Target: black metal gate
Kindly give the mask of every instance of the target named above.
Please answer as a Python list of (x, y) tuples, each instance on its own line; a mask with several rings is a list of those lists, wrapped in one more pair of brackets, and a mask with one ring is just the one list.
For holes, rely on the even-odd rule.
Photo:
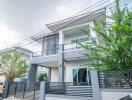
[(38, 100), (39, 96), (40, 84), (40, 82), (31, 82), (33, 83), (29, 82), (31, 83), (21, 82), (12, 82), (14, 83), (9, 83), (8, 85), (7, 96), (13, 96), (18, 98), (22, 98), (20, 99), (24, 98), (30, 100), (30, 99), (33, 100)]

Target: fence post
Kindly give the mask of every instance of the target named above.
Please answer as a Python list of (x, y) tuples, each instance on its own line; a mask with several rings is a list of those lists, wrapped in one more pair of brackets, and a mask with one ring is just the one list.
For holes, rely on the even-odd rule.
[(40, 91), (39, 98), (40, 96), (39, 100), (45, 100), (46, 88), (46, 81), (42, 81), (40, 84)]
[(97, 71), (93, 70), (91, 72), (90, 70), (91, 80), (92, 90), (93, 96), (93, 100), (101, 100), (101, 97), (99, 84), (98, 75)]
[(2, 94), (3, 98), (6, 98), (8, 95), (9, 85), (7, 81), (5, 81), (5, 86), (4, 84), (5, 88), (4, 86), (3, 96)]

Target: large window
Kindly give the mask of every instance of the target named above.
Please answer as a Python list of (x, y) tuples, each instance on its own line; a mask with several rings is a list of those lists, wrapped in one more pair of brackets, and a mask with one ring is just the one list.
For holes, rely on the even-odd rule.
[(55, 35), (49, 35), (51, 36), (44, 37), (44, 41), (43, 46), (44, 44), (43, 49), (43, 53), (47, 55), (54, 54), (56, 54), (58, 51), (59, 35), (57, 34), (53, 34)]
[(81, 85), (86, 84), (90, 84), (91, 80), (90, 77), (90, 73), (86, 68), (83, 68), (79, 69), (73, 69), (73, 82), (77, 84), (83, 84)]

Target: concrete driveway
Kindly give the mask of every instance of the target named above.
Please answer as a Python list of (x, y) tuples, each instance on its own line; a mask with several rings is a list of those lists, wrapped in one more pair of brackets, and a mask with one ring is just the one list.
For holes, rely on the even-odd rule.
[[(72, 96), (58, 95), (48, 95), (47, 93), (46, 98), (46, 100), (92, 100), (92, 98), (86, 97), (82, 97)], [(29, 97), (22, 99), (24, 98), (15, 98), (12, 96), (13, 97), (9, 97), (2, 100), (33, 100), (33, 97), (31, 96), (27, 96)], [(35, 98), (35, 100), (39, 100), (39, 96), (38, 94)]]

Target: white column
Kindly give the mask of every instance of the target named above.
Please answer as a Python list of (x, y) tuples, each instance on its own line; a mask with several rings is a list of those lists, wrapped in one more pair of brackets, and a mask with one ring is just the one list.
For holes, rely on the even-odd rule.
[(96, 33), (92, 28), (96, 27), (95, 26), (93, 21), (91, 22), (89, 22), (90, 30), (90, 34), (93, 39), (94, 37), (98, 44), (98, 41), (99, 43), (98, 38)]
[(62, 31), (59, 31), (59, 44), (62, 44), (60, 45), (64, 44), (64, 35)]
[(91, 80), (92, 90), (93, 96), (93, 100), (101, 100), (101, 96), (99, 84), (98, 75), (97, 71), (93, 70), (91, 72), (90, 70)]
[(64, 52), (63, 54), (64, 48), (64, 35), (62, 31), (60, 31), (59, 34), (59, 59), (58, 60), (59, 64), (58, 68), (59, 66), (59, 82), (64, 82)]
[(51, 68), (48, 68), (48, 82), (51, 82)]

